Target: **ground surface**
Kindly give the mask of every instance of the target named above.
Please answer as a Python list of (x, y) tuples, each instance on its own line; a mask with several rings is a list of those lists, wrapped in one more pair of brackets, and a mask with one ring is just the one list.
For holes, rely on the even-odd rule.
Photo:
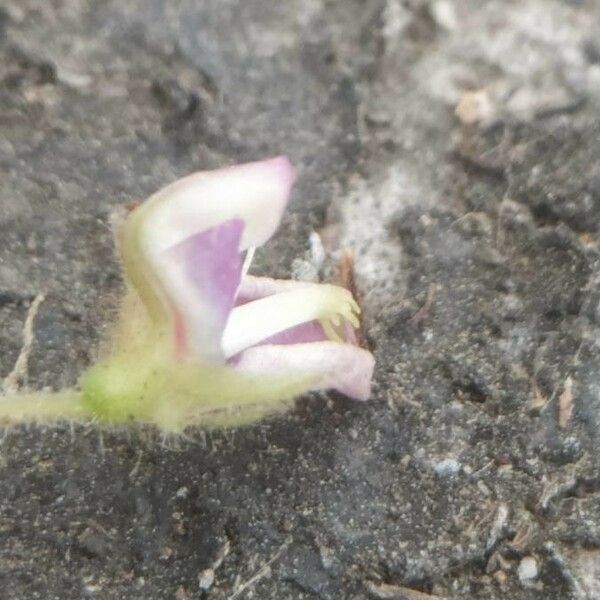
[(154, 432), (102, 433), (92, 427), (12, 430), (5, 437), (0, 452), (0, 598), (211, 598), (309, 599), (418, 598), (400, 586), (442, 598), (600, 599), (600, 5), (592, 0), (451, 1), (265, 0), (4, 1), (0, 3), (0, 363), (3, 375), (10, 373), (21, 347), (21, 332), (31, 298), (43, 291), (29, 367), (30, 388), (70, 386), (98, 352), (122, 286), (109, 227), (113, 209), (194, 170), (281, 153), (289, 154), (299, 170), (299, 182), (281, 233), (260, 254), (256, 270), (278, 276), (312, 272), (310, 233), (319, 231), (329, 254), (322, 273), (327, 276), (343, 247), (353, 248), (370, 341), (378, 360), (374, 397), (367, 405), (317, 397), (301, 398), (294, 413), (242, 430), (163, 443)]

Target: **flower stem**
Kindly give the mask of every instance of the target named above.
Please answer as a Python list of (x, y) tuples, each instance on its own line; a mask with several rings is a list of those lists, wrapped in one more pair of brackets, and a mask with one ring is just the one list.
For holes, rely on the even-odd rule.
[(35, 422), (40, 423), (53, 423), (64, 420), (83, 420), (93, 417), (87, 408), (83, 405), (81, 393), (75, 390), (66, 390), (58, 392), (37, 392), (16, 394), (0, 397), (0, 425), (10, 425)]

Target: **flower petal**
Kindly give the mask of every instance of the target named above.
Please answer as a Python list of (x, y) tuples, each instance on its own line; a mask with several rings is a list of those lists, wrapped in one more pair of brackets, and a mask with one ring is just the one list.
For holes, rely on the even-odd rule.
[(264, 340), (261, 344), (267, 344), (284, 345), (315, 342), (320, 341), (324, 341), (329, 339), (325, 333), (321, 324), (317, 321), (310, 321), (284, 330)]
[(236, 305), (240, 305), (255, 300), (283, 292), (295, 290), (303, 288), (310, 288), (321, 284), (303, 281), (277, 279), (266, 277), (260, 277), (249, 275), (245, 275), (242, 279), (236, 297)]
[[(240, 280), (236, 256), (241, 250), (262, 244), (273, 234), (279, 223), (295, 177), (293, 169), (286, 157), (278, 158), (226, 168), (211, 172), (200, 172), (178, 181), (158, 192), (129, 214), (123, 225), (120, 238), (120, 248), (127, 279), (141, 300), (156, 328), (162, 332), (175, 331), (179, 351), (189, 342), (198, 357), (223, 360), (218, 342), (232, 299), (229, 283)], [(233, 247), (224, 247), (233, 241), (218, 226), (231, 221), (243, 222), (243, 231)], [(223, 280), (228, 287), (224, 297), (215, 279), (223, 266), (222, 262), (229, 263)], [(191, 260), (195, 251), (202, 255), (199, 260)], [(210, 269), (210, 261), (214, 259), (219, 266)], [(210, 236), (223, 234), (225, 238), (216, 240)], [(204, 237), (200, 234), (209, 230), (213, 233)], [(226, 253), (222, 259), (217, 256), (222, 252)]]
[[(283, 292), (318, 285), (314, 283), (291, 280), (281, 280), (265, 277), (247, 275), (242, 278), (235, 300), (236, 307), (252, 301)], [(318, 341), (323, 341), (328, 339), (319, 321), (313, 320), (282, 331), (264, 340), (264, 344), (281, 344), (304, 343)]]
[(244, 229), (244, 222), (240, 219), (232, 219), (210, 229), (194, 235), (162, 253), (156, 260), (160, 267), (157, 272), (164, 291), (174, 307), (179, 354), (189, 351), (198, 358), (222, 361), (221, 340), (226, 323), (234, 304), (235, 295), (240, 282), (242, 265), (239, 246)]
[[(322, 284), (310, 282), (291, 280), (285, 280), (247, 275), (242, 278), (236, 297), (235, 304), (239, 306), (249, 302), (284, 292), (302, 289), (313, 288)], [(316, 319), (284, 330), (266, 339), (261, 343), (270, 344), (285, 344), (302, 343), (328, 340), (329, 338), (325, 332), (321, 323)], [(344, 342), (357, 345), (357, 340), (355, 332), (352, 326), (346, 322), (342, 335)]]
[(355, 400), (368, 400), (374, 365), (374, 357), (370, 352), (355, 346), (326, 341), (312, 343), (289, 345), (261, 345), (246, 350), (239, 355), (236, 367), (238, 371), (249, 373), (287, 373), (291, 376), (302, 374), (312, 375), (310, 387), (304, 391), (315, 390), (334, 389)]
[(343, 330), (341, 336), (336, 332), (348, 323), (357, 327), (360, 310), (349, 291), (338, 286), (323, 284), (315, 284), (310, 286), (298, 286), (278, 294), (267, 296), (235, 307), (231, 312), (223, 334), (222, 345), (225, 357), (230, 358), (247, 348), (264, 342), (275, 335), (300, 325), (319, 320), (329, 333), (339, 341), (343, 341)]
[(146, 253), (155, 255), (199, 232), (235, 218), (241, 218), (245, 224), (244, 234), (241, 241), (241, 250), (262, 245), (272, 236), (278, 226), (287, 203), (290, 191), (295, 179), (294, 169), (286, 156), (230, 167), (208, 172), (199, 172), (184, 178), (164, 188), (152, 196), (139, 207), (144, 222), (140, 241)]

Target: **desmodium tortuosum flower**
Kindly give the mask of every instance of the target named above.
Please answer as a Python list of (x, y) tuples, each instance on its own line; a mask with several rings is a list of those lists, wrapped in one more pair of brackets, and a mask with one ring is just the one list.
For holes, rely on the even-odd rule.
[(309, 390), (334, 389), (356, 400), (368, 398), (374, 363), (371, 353), (357, 346), (353, 328), (357, 327), (359, 308), (349, 292), (337, 286), (249, 276), (247, 270), (254, 248), (267, 242), (279, 225), (295, 176), (288, 159), (281, 157), (192, 175), (163, 188), (129, 214), (120, 228), (119, 245), (127, 287), (115, 336), (106, 358), (89, 369), (81, 378), (81, 390), (34, 395), (28, 394), (2, 399), (0, 416), (10, 421), (28, 420), (89, 419), (115, 423), (133, 421), (153, 424), (166, 431), (182, 431), (187, 425), (215, 426), (247, 423), (287, 406), (293, 398)]

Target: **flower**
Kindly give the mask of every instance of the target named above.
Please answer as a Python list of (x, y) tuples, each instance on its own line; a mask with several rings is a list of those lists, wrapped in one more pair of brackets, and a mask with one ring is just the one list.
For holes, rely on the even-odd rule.
[[(297, 396), (309, 390), (334, 389), (356, 400), (367, 400), (374, 364), (373, 355), (357, 345), (353, 327), (358, 327), (359, 307), (348, 291), (337, 286), (250, 276), (247, 272), (254, 249), (267, 241), (279, 226), (296, 174), (285, 156), (192, 175), (159, 190), (127, 216), (120, 229), (119, 244), (127, 288), (113, 342), (106, 357), (87, 371), (81, 379), (81, 392), (61, 397), (63, 415), (79, 418), (84, 414), (105, 422), (150, 422), (165, 431), (181, 431), (188, 425), (214, 426), (243, 424), (284, 408)], [(38, 397), (32, 400), (42, 413), (53, 413), (50, 404), (43, 410)]]

